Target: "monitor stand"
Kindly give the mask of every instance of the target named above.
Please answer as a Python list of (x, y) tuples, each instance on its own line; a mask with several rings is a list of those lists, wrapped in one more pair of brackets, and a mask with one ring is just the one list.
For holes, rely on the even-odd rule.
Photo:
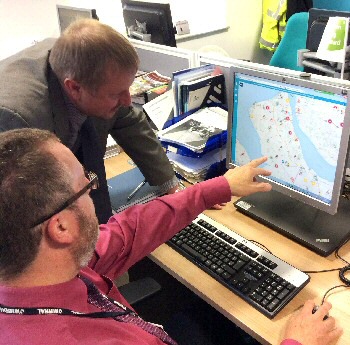
[(343, 244), (350, 236), (350, 201), (342, 197), (340, 198), (338, 211), (334, 216), (275, 191), (266, 193), (257, 193), (240, 199), (234, 203), (235, 207), (241, 212), (252, 218), (253, 218), (317, 253), (323, 256), (327, 256)]

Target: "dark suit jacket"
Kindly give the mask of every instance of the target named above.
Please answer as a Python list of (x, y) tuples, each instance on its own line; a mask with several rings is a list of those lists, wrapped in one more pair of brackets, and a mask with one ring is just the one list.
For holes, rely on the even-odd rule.
[[(47, 39), (0, 62), (0, 132), (16, 128), (33, 127), (52, 131), (59, 137), (63, 144), (67, 144), (69, 135), (68, 113), (59, 83), (48, 63), (49, 52), (56, 39)], [(100, 197), (93, 197), (100, 222), (106, 221), (111, 211), (102, 158), (106, 148), (107, 137), (110, 133), (137, 165), (140, 169), (149, 183), (153, 185), (160, 185), (171, 179), (175, 174), (158, 140), (154, 134), (143, 112), (135, 111), (132, 107), (120, 109), (112, 120), (107, 120), (91, 117), (84, 123), (81, 133), (81, 146), (75, 153), (78, 158), (86, 167), (98, 173), (102, 186), (102, 191)]]
[(313, 5), (313, 0), (294, 0), (290, 1), (287, 1), (287, 6), (286, 19), (288, 20), (293, 14), (301, 12), (308, 12), (311, 7), (312, 9)]

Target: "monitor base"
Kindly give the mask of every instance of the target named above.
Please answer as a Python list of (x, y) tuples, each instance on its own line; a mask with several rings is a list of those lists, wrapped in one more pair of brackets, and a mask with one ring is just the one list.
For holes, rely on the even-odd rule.
[(335, 215), (331, 215), (280, 193), (275, 191), (265, 193), (257, 193), (240, 199), (233, 204), (237, 210), (258, 221), (287, 237), (297, 242), (322, 256), (328, 256), (350, 238), (350, 201), (342, 197), (339, 202), (338, 211)]

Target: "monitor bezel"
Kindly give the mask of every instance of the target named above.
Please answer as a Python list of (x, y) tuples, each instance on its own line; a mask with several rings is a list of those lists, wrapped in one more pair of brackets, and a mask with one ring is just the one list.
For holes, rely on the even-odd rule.
[[(167, 38), (167, 42), (163, 43), (153, 42), (151, 37), (151, 43), (169, 46), (172, 47), (176, 47), (176, 39), (174, 25), (172, 20), (171, 7), (169, 3), (157, 2), (151, 2), (135, 0), (121, 0), (122, 7), (123, 13), (123, 17), (126, 30), (128, 32), (125, 15), (125, 11), (132, 10), (141, 9), (145, 9), (148, 13), (164, 15), (166, 22), (167, 26), (167, 30), (171, 36)], [(171, 26), (169, 26), (171, 22)]]
[[(261, 69), (237, 66), (231, 66), (229, 80), (230, 85), (229, 89), (228, 112), (228, 126), (227, 161), (227, 167), (232, 168), (236, 166), (232, 161), (232, 138), (234, 106), (234, 86), (236, 73), (241, 73), (249, 76), (265, 78), (272, 81), (281, 82), (298, 86), (313, 88), (317, 89), (321, 91), (330, 92), (342, 95), (347, 94), (350, 98), (350, 83), (344, 80), (342, 84), (338, 79), (334, 84), (330, 78), (302, 73), (294, 74), (284, 74), (280, 71), (272, 68), (267, 68)], [(340, 151), (336, 168), (336, 174), (331, 201), (329, 205), (326, 203), (289, 188), (265, 177), (259, 177), (258, 180), (267, 181), (272, 185), (273, 189), (287, 196), (303, 202), (330, 214), (335, 214), (336, 212), (343, 187), (345, 171), (348, 154), (348, 148), (350, 133), (350, 100), (348, 99), (347, 105), (345, 110), (344, 125), (340, 142)]]
[(98, 19), (95, 9), (80, 8), (76, 7), (62, 5), (56, 4), (56, 9), (58, 21), (59, 29), (59, 30), (62, 35), (63, 32), (68, 26), (64, 28), (62, 28), (62, 18), (60, 14), (60, 9), (74, 11), (79, 14), (86, 14), (89, 16), (83, 16), (80, 18), (87, 18)]

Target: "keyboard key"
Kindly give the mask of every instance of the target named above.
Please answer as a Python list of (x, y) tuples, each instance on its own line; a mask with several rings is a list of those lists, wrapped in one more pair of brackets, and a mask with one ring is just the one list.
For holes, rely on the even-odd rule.
[(231, 278), (232, 275), (229, 273), (225, 271), (224, 271), (221, 276), (223, 277), (223, 279), (227, 280)]
[(290, 284), (288, 284), (287, 287), (288, 290), (292, 290), (296, 287), (294, 285)]
[(205, 262), (206, 260), (206, 258), (194, 250), (186, 244), (184, 244), (180, 247), (183, 249), (189, 254), (193, 256), (196, 259), (201, 262)]
[(234, 264), (233, 269), (234, 269), (238, 271), (247, 263), (241, 260), (239, 260)]
[(282, 300), (288, 295), (290, 291), (287, 289), (285, 289), (277, 295), (277, 298), (281, 300)]
[(225, 271), (232, 275), (236, 273), (237, 271), (229, 266), (225, 264), (223, 264), (222, 267)]
[(263, 300), (263, 296), (262, 296), (255, 292), (253, 292), (250, 296), (253, 300), (259, 303)]
[(271, 311), (272, 311), (279, 305), (280, 301), (278, 299), (274, 299), (267, 307), (268, 310)]

